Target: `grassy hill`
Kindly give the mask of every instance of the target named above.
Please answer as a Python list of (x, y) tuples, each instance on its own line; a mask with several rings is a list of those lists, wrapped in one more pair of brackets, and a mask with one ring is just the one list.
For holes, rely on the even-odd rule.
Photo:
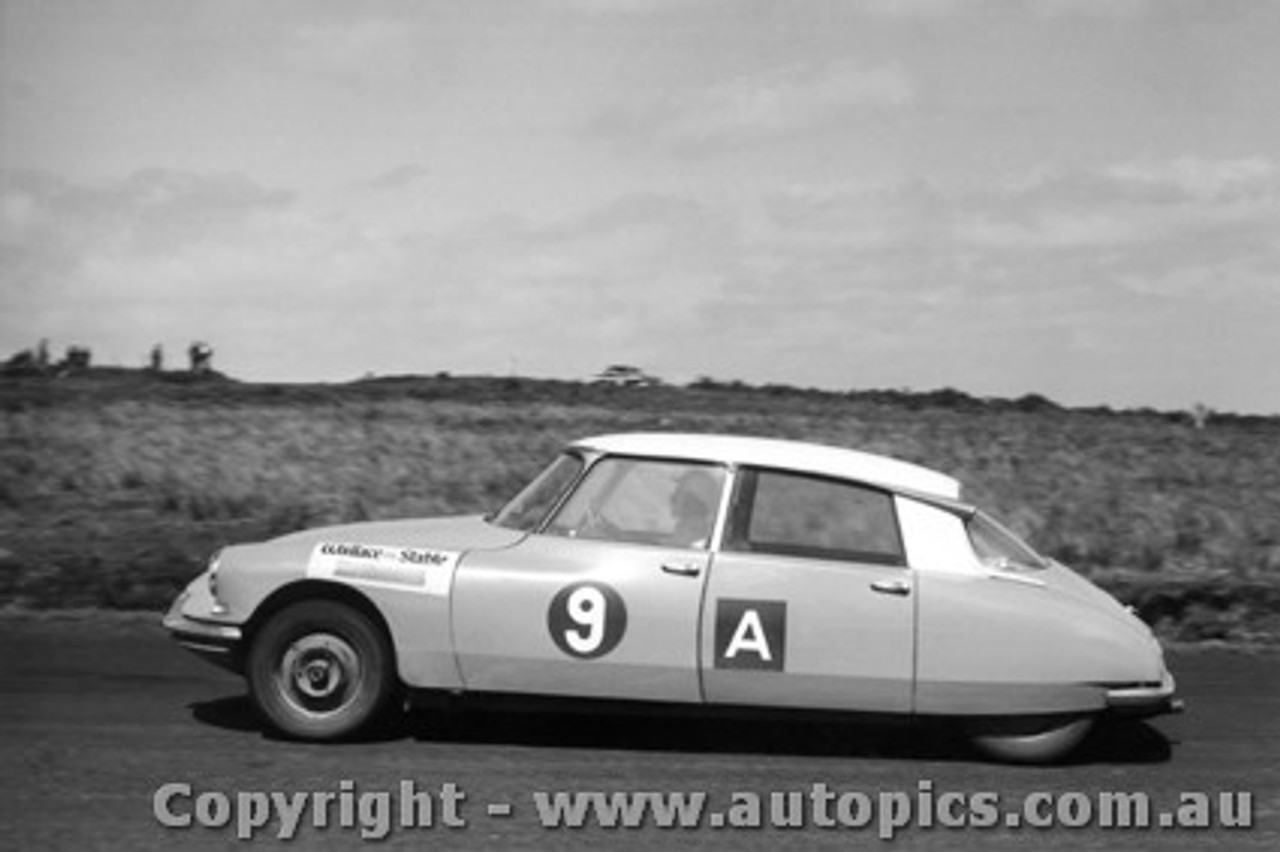
[(1280, 418), (1215, 416), (1201, 429), (1181, 413), (1064, 409), (1037, 395), (1015, 400), (979, 400), (951, 390), (922, 394), (870, 391), (843, 394), (703, 381), (690, 387), (618, 388), (512, 378), (399, 377), (333, 385), (261, 385), (207, 377), (107, 369), (66, 377), (0, 376), (0, 604), (27, 607), (161, 608), (219, 546), (334, 522), (482, 511), (496, 507), (570, 439), (594, 433), (646, 429), (721, 432), (804, 439), (884, 453), (949, 472), (965, 482), (967, 497), (994, 510), (1041, 550), (1078, 569), (1132, 605), (1168, 639), (1280, 642)]

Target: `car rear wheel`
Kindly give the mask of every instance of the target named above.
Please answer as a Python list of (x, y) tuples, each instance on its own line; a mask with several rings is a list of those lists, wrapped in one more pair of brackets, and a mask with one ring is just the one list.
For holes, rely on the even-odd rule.
[(1002, 762), (1030, 764), (1051, 763), (1062, 759), (1081, 743), (1092, 727), (1094, 719), (1091, 715), (1070, 714), (986, 719), (969, 723), (968, 732), (970, 741), (979, 752), (988, 757)]
[(392, 650), (384, 632), (359, 610), (337, 601), (313, 600), (294, 604), (271, 616), (253, 639), (246, 669), (253, 702), (269, 723), (287, 736), (310, 740), (331, 740), (349, 736), (364, 729), (387, 711), (396, 687)]

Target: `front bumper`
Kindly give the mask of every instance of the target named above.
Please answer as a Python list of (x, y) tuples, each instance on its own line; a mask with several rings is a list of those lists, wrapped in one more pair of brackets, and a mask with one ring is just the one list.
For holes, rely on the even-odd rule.
[(163, 618), (162, 624), (179, 644), (201, 657), (222, 667), (236, 672), (240, 669), (243, 632), (239, 626), (190, 616), (184, 610), (190, 598), (189, 592), (184, 592), (174, 602)]

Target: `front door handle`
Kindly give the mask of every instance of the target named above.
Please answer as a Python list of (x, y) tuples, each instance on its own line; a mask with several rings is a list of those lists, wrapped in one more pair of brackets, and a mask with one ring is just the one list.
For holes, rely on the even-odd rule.
[(882, 580), (870, 583), (870, 588), (877, 593), (899, 596), (905, 596), (910, 594), (911, 590), (911, 583), (901, 580)]
[(693, 562), (670, 562), (661, 564), (662, 571), (666, 573), (679, 576), (696, 577), (701, 573), (702, 567), (699, 563)]

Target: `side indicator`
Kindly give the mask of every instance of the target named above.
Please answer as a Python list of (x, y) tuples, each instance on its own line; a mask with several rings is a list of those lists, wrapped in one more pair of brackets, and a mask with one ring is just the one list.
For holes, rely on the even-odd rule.
[(1020, 584), (1038, 588), (1046, 588), (1047, 584), (1043, 581), (1038, 579), (1017, 574), (1002, 572), (990, 572), (985, 576), (990, 579)]

